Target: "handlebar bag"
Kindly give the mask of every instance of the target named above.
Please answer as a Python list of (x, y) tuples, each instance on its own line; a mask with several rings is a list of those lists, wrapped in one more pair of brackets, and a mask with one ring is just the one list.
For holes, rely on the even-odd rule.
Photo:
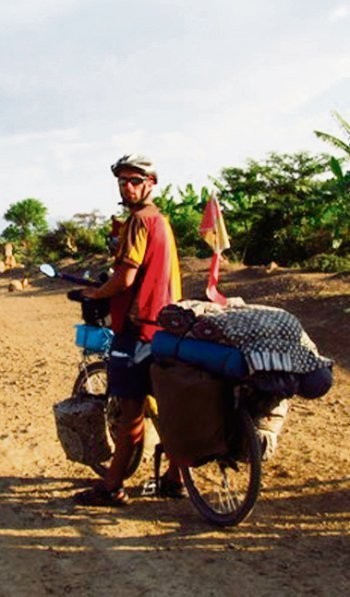
[(110, 301), (108, 298), (100, 299), (91, 299), (83, 296), (82, 294), (83, 290), (81, 289), (68, 291), (67, 295), (68, 299), (74, 301), (81, 303), (82, 315), (84, 322), (90, 325), (95, 326), (107, 327), (109, 325), (110, 315)]
[(106, 353), (110, 348), (114, 334), (112, 330), (108, 328), (92, 326), (84, 324), (75, 324), (76, 332), (76, 337), (75, 341), (77, 346), (82, 347), (90, 351), (98, 353)]
[(208, 372), (179, 361), (156, 363), (151, 364), (151, 376), (154, 396), (157, 402), (159, 414), (159, 434), (166, 453), (180, 466), (192, 466), (209, 457), (227, 453), (224, 406), (225, 384), (223, 380), (212, 375)]
[(107, 325), (106, 319), (109, 315), (110, 310), (109, 303), (109, 299), (87, 299), (82, 301), (82, 315), (83, 319), (87, 324), (97, 326), (103, 326)]

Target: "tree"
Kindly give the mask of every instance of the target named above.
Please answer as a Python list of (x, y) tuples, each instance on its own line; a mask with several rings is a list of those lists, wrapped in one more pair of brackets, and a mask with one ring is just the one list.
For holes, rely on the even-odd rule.
[(85, 227), (89, 229), (96, 229), (100, 225), (105, 224), (106, 220), (105, 216), (97, 209), (96, 209), (91, 212), (85, 213), (76, 213), (73, 217), (73, 221), (76, 221), (80, 226)]
[(333, 248), (340, 249), (341, 252), (346, 253), (350, 248), (350, 243), (349, 239), (350, 233), (350, 227), (348, 223), (350, 182), (350, 171), (343, 172), (343, 163), (350, 160), (350, 125), (337, 111), (332, 112), (345, 136), (345, 140), (324, 132), (318, 131), (313, 131), (317, 136), (334, 147), (341, 150), (345, 154), (343, 159), (338, 159), (333, 156), (330, 159), (330, 167), (335, 177), (335, 181), (331, 181), (330, 184), (332, 195), (335, 199), (329, 207), (328, 214), (328, 226), (332, 227), (333, 233)]
[(331, 247), (331, 231), (324, 236), (320, 233), (331, 196), (331, 190), (320, 177), (329, 169), (329, 156), (322, 155), (313, 157), (306, 153), (301, 152), (294, 154), (284, 154), (270, 153), (263, 164), (249, 159), (247, 168), (223, 168), (221, 180), (216, 181), (221, 202), (226, 206), (225, 220), (232, 243), (232, 249), (245, 262), (251, 264), (265, 264), (273, 260), (283, 265), (287, 265), (304, 260), (311, 254)]
[[(328, 143), (334, 147), (343, 151), (345, 155), (345, 160), (350, 160), (350, 125), (337, 111), (333, 111), (332, 114), (345, 134), (346, 140), (344, 141), (337, 137), (327, 133), (316, 130), (314, 131), (315, 135), (324, 141)], [(340, 180), (344, 177), (341, 165), (341, 161), (332, 156), (330, 162), (331, 168), (335, 176)]]
[(6, 240), (12, 242), (16, 247), (16, 254), (24, 263), (29, 265), (35, 258), (36, 253), (39, 246), (42, 235), (46, 233), (48, 229), (46, 218), (47, 209), (42, 202), (31, 197), (10, 205), (3, 218), (11, 223), (2, 233), (2, 237)]
[(350, 125), (337, 111), (333, 111), (332, 114), (337, 121), (341, 128), (344, 132), (347, 137), (345, 141), (337, 137), (327, 133), (316, 130), (314, 132), (316, 136), (320, 138), (324, 141), (329, 143), (333, 146), (343, 151), (348, 159), (350, 159)]
[(5, 220), (12, 223), (3, 231), (2, 236), (7, 240), (14, 242), (18, 241), (27, 247), (37, 235), (45, 233), (48, 229), (46, 218), (47, 209), (40, 200), (32, 198), (28, 198), (10, 205), (10, 206), (3, 216)]
[(209, 192), (206, 187), (202, 187), (199, 194), (195, 190), (192, 184), (187, 184), (184, 190), (178, 188), (179, 197), (176, 201), (171, 192), (171, 184), (164, 188), (159, 196), (155, 198), (155, 202), (164, 215), (168, 217), (174, 231), (177, 242), (180, 255), (191, 255), (203, 256), (209, 254), (209, 250), (201, 238), (199, 232), (200, 224), (205, 204), (209, 196)]

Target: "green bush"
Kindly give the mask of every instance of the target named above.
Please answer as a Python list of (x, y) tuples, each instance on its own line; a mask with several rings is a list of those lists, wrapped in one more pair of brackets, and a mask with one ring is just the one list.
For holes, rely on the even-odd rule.
[(313, 272), (320, 272), (331, 273), (335, 272), (342, 273), (350, 273), (350, 255), (342, 257), (337, 255), (331, 254), (320, 254), (312, 257), (306, 260), (300, 264), (302, 268), (308, 271)]
[(93, 227), (88, 228), (72, 220), (70, 221), (60, 222), (55, 230), (49, 232), (41, 237), (40, 248), (40, 253), (42, 257), (49, 255), (50, 253), (59, 255), (60, 258), (69, 257), (77, 258), (81, 255), (108, 252), (107, 245), (107, 235), (110, 230), (110, 226), (109, 222)]

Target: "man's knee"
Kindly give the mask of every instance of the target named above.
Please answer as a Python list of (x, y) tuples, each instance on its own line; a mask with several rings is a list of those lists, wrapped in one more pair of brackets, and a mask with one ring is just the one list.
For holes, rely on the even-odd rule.
[(115, 443), (119, 440), (129, 438), (134, 443), (136, 443), (142, 439), (144, 427), (144, 401), (140, 401), (113, 397), (110, 399), (107, 414), (112, 437)]

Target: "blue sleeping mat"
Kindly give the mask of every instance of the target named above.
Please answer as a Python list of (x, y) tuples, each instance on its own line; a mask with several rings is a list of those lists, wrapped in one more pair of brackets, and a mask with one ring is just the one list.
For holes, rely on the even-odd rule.
[(188, 338), (182, 338), (173, 334), (163, 331), (159, 331), (155, 333), (152, 342), (152, 353), (157, 358), (167, 357), (176, 358), (188, 363), (199, 366), (208, 371), (232, 378), (237, 379), (241, 379), (248, 374), (248, 368), (243, 354), (239, 349), (221, 344), (207, 341)]

